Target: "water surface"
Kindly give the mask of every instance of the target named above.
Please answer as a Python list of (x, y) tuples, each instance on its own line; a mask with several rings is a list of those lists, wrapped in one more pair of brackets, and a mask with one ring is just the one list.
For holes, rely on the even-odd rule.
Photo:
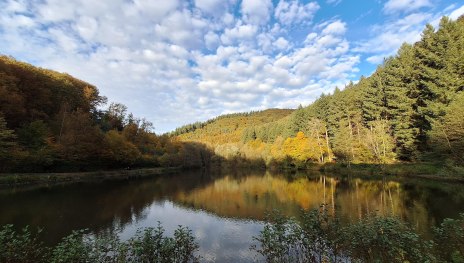
[(431, 227), (439, 223), (446, 217), (457, 218), (459, 213), (464, 211), (464, 191), (462, 185), (418, 180), (365, 180), (357, 178), (344, 179), (340, 177), (317, 174), (282, 175), (268, 172), (208, 173), (201, 170), (174, 175), (160, 176), (147, 179), (80, 184), (39, 188), (30, 190), (18, 189), (0, 191), (0, 225), (12, 223), (19, 227), (27, 225), (44, 228), (44, 241), (53, 245), (73, 230), (86, 228), (95, 234), (103, 231), (117, 233), (124, 239), (131, 237), (138, 228), (156, 226), (159, 220), (170, 235), (178, 225), (188, 226), (193, 232), (200, 246), (200, 252), (204, 262), (249, 262), (254, 260), (256, 256), (249, 248), (253, 242), (252, 237), (257, 235), (262, 228), (266, 212), (274, 209), (278, 209), (288, 215), (297, 217), (302, 209), (318, 208), (321, 204), (326, 204), (330, 213), (338, 215), (345, 222), (358, 220), (368, 213), (375, 213), (383, 215), (396, 215), (409, 222), (424, 236), (429, 236)]

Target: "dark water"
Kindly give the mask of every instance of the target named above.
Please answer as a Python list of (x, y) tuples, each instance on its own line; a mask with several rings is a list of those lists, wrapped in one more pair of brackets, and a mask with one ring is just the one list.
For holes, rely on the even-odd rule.
[(30, 190), (21, 189), (0, 191), (0, 225), (12, 223), (19, 227), (27, 225), (44, 228), (44, 236), (45, 242), (52, 244), (75, 229), (89, 228), (91, 232), (110, 231), (118, 232), (124, 240), (134, 234), (137, 228), (157, 225), (157, 221), (161, 222), (170, 235), (178, 225), (188, 226), (193, 232), (200, 245), (200, 253), (206, 262), (252, 262), (256, 254), (248, 249), (253, 241), (251, 236), (256, 236), (262, 228), (266, 211), (278, 209), (289, 215), (298, 216), (299, 210), (314, 208), (322, 204), (327, 204), (331, 212), (337, 214), (345, 221), (356, 221), (367, 213), (392, 214), (400, 217), (409, 222), (421, 233), (426, 236), (430, 235), (430, 227), (437, 224), (447, 217), (457, 218), (459, 213), (464, 211), (464, 185), (415, 180), (380, 180), (344, 179), (316, 174), (291, 176), (266, 172), (252, 172), (217, 174), (210, 174), (199, 171), (140, 180), (108, 182), (37, 188)]

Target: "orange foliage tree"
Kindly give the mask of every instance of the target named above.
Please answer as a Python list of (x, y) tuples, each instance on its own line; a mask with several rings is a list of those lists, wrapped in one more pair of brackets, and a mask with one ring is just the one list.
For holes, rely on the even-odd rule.
[(288, 138), (284, 141), (283, 148), (284, 154), (299, 162), (305, 162), (309, 160), (318, 161), (320, 156), (317, 140), (310, 138), (306, 137), (304, 133), (300, 131), (297, 134), (295, 138)]

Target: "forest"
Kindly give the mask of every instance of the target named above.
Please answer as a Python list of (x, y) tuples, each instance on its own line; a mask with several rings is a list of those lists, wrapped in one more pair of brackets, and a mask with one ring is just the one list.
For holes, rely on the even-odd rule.
[(351, 82), (342, 89), (336, 88), (332, 94), (323, 94), (314, 102), (274, 121), (246, 123), (237, 119), (236, 124), (246, 128), (240, 131), (239, 140), (234, 136), (227, 141), (220, 141), (213, 131), (234, 135), (219, 120), (213, 123), (196, 124), (178, 129), (174, 134), (184, 141), (195, 141), (204, 143), (213, 148), (215, 153), (227, 158), (260, 160), (264, 165), (289, 165), (303, 168), (309, 163), (319, 163), (336, 162), (348, 164), (354, 163), (383, 164), (424, 162), (445, 164), (451, 167), (464, 165), (464, 16), (455, 21), (442, 17), (438, 30), (428, 24), (422, 33), (421, 40), (413, 44), (403, 44), (396, 55), (385, 59), (371, 76), (362, 78), (355, 83)]
[(385, 59), (372, 75), (360, 79), (319, 98), (308, 106), (295, 109), (271, 109), (263, 111), (225, 115), (203, 122), (198, 122), (180, 127), (171, 133), (160, 135), (155, 134), (152, 123), (135, 117), (127, 112), (127, 107), (119, 103), (108, 103), (96, 87), (66, 74), (36, 67), (7, 56), (0, 56), (0, 171), (13, 172), (86, 171), (90, 170), (164, 166), (197, 167), (215, 165), (256, 165), (262, 167), (285, 167), (304, 168), (313, 163), (384, 164), (426, 162), (455, 167), (464, 166), (464, 16), (454, 21), (443, 16), (437, 29), (427, 24), (419, 41), (413, 44), (403, 44), (396, 55)]
[(179, 166), (181, 161), (178, 157), (180, 152), (187, 158), (186, 149), (179, 143), (166, 136), (157, 136), (153, 131), (153, 125), (144, 119), (140, 119), (127, 112), (127, 107), (119, 103), (110, 103), (106, 108), (107, 98), (100, 95), (97, 87), (66, 74), (36, 67), (7, 56), (0, 56), (0, 172), (68, 172), (137, 167)]

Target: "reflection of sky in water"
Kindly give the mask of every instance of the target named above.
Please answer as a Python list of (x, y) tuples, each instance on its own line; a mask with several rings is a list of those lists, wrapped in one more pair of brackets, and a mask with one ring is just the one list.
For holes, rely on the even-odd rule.
[(249, 220), (242, 220), (221, 218), (201, 210), (191, 210), (180, 207), (169, 201), (153, 202), (143, 213), (144, 217), (138, 219), (124, 228), (120, 236), (124, 240), (132, 237), (138, 228), (156, 227), (159, 220), (166, 231), (166, 234), (171, 236), (176, 228), (180, 225), (189, 227), (192, 231), (200, 247), (199, 253), (202, 257), (202, 262), (250, 262), (254, 260), (257, 254), (249, 249), (253, 242), (252, 237), (258, 235), (263, 226), (261, 222)]

